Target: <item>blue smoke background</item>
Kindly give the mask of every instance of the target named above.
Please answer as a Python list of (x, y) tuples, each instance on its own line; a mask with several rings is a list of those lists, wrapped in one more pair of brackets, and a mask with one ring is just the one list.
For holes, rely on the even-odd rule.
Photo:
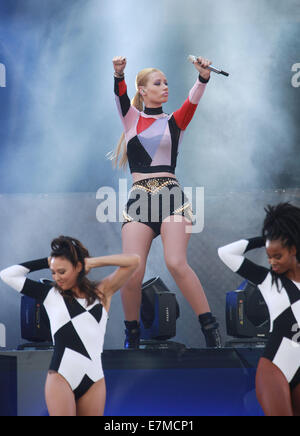
[(187, 132), (180, 153), (177, 175), (186, 186), (205, 186), (207, 192), (296, 187), (300, 184), (299, 164), (300, 130), (299, 99), (300, 89), (292, 86), (292, 66), (300, 60), (299, 48), (300, 32), (300, 5), (298, 0), (225, 0), (214, 2), (207, 0), (167, 0), (150, 2), (141, 0), (0, 0), (0, 61), (6, 68), (6, 87), (0, 88), (0, 193), (96, 192), (101, 185), (118, 187), (118, 179), (125, 175), (114, 170), (105, 155), (114, 148), (122, 131), (113, 98), (112, 59), (114, 55), (124, 55), (129, 59), (126, 74), (130, 97), (135, 93), (134, 82), (137, 72), (144, 67), (155, 66), (163, 70), (168, 76), (171, 96), (165, 110), (170, 113), (183, 102), (196, 77), (195, 68), (186, 60), (189, 54), (203, 55), (230, 72), (230, 77), (213, 76), (195, 117)]
[[(121, 252), (121, 226), (120, 222), (100, 224), (96, 218), (97, 201), (96, 192), (102, 187), (119, 188), (119, 178), (126, 179), (130, 188), (130, 174), (112, 170), (111, 162), (104, 158), (117, 144), (123, 128), (114, 102), (112, 58), (116, 55), (127, 56), (126, 78), (130, 97), (135, 93), (134, 80), (139, 70), (151, 66), (160, 68), (168, 76), (171, 97), (163, 109), (170, 114), (183, 103), (197, 76), (196, 69), (186, 60), (189, 54), (205, 56), (230, 73), (229, 78), (213, 74), (194, 118), (185, 134), (178, 159), (177, 176), (184, 187), (205, 187), (205, 230), (200, 234), (192, 235), (188, 253), (190, 264), (201, 279), (213, 310), (219, 319), (225, 339), (225, 292), (236, 288), (241, 281), (218, 260), (217, 248), (238, 238), (258, 236), (266, 204), (282, 201), (300, 202), (299, 186), (300, 116), (299, 110), (300, 76), (294, 66), (300, 63), (300, 0), (155, 0), (0, 0), (0, 264), (0, 270), (9, 265), (48, 255), (50, 241), (62, 233), (79, 238), (90, 250), (91, 255), (106, 255)], [(171, 291), (175, 291), (181, 308), (176, 340), (192, 347), (203, 346), (203, 339), (196, 317), (176, 286), (165, 266), (160, 238), (156, 238), (151, 249), (144, 281), (159, 275)], [(2, 283), (0, 287), (0, 322), (6, 326), (8, 348), (20, 344), (20, 297)], [(106, 337), (106, 348), (123, 348), (123, 307), (118, 293), (114, 300)]]

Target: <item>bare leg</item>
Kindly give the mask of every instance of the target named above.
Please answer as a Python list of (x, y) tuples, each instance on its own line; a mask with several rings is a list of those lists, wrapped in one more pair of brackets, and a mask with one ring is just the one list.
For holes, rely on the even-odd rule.
[(121, 289), (121, 295), (126, 321), (139, 321), (141, 301), (141, 287), (145, 272), (147, 259), (152, 242), (155, 235), (154, 231), (148, 226), (144, 224), (136, 222), (131, 222), (123, 226), (122, 233), (123, 253), (130, 254), (138, 254), (140, 257), (140, 265), (138, 269), (128, 281)]
[(45, 392), (46, 402), (48, 409), (49, 414), (51, 417), (64, 416), (76, 416), (76, 407), (75, 398), (72, 390), (70, 386), (66, 380), (59, 374), (55, 372), (49, 372), (47, 378), (45, 388)]
[(90, 389), (77, 401), (77, 416), (86, 416), (84, 417), (93, 416), (103, 416), (104, 412), (106, 397), (106, 389), (105, 380), (104, 378), (92, 385)]
[(256, 391), (258, 400), (266, 416), (270, 417), (285, 416), (293, 416), (292, 402), (291, 397), (291, 392), (289, 384), (286, 378), (279, 368), (269, 360), (264, 358), (261, 358), (258, 366), (256, 378)]
[(299, 384), (293, 389), (292, 394), (292, 402), (293, 406), (294, 416), (300, 416), (300, 384)]
[(161, 236), (164, 248), (164, 252), (166, 264), (177, 285), (191, 306), (197, 316), (211, 311), (204, 291), (199, 279), (187, 262), (187, 249), (191, 234), (186, 232), (186, 226), (192, 225), (183, 218), (181, 222), (175, 222), (176, 218), (178, 221), (178, 216), (168, 218), (169, 222), (163, 222), (161, 228)]

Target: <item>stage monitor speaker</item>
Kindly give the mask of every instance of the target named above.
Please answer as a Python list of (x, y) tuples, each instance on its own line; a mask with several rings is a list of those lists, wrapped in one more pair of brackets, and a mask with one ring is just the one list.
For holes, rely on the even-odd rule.
[(237, 338), (265, 338), (269, 337), (270, 325), (270, 318), (268, 308), (257, 286), (245, 280), (241, 285), (238, 290), (227, 293), (226, 298), (226, 316), (227, 334)]
[(156, 277), (144, 283), (142, 287), (141, 321), (141, 339), (148, 340), (166, 340), (176, 336), (176, 321), (180, 315), (179, 307), (175, 293), (170, 292), (169, 290), (160, 278)]
[[(33, 342), (52, 342), (49, 319), (45, 309), (43, 305), (39, 303), (34, 299), (27, 296), (22, 296), (21, 303), (21, 338)], [(47, 279), (42, 279), (41, 282), (47, 282)]]

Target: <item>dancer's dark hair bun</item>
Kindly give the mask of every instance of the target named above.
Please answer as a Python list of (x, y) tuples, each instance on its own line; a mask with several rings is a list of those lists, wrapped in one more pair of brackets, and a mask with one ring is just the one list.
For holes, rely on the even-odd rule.
[(80, 263), (84, 264), (84, 259), (90, 256), (88, 250), (84, 247), (80, 241), (74, 238), (66, 236), (61, 236), (56, 238), (52, 241), (51, 246), (52, 251), (51, 253), (51, 257), (64, 257), (67, 259), (75, 266), (80, 262)]
[[(82, 266), (82, 269), (79, 274), (77, 279), (77, 283), (82, 293), (86, 294), (86, 297), (88, 305), (92, 304), (98, 298), (97, 291), (97, 283), (91, 281), (86, 277), (85, 266), (85, 259), (91, 256), (88, 251), (79, 240), (68, 236), (60, 236), (54, 239), (51, 244), (51, 257), (61, 257), (67, 259), (75, 268), (80, 262)], [(65, 297), (70, 297), (70, 292), (59, 291)]]

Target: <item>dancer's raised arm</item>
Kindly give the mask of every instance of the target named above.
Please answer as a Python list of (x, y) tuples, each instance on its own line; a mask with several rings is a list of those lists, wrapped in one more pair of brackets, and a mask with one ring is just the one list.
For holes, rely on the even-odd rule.
[(85, 259), (85, 266), (86, 272), (89, 272), (91, 269), (110, 266), (116, 266), (120, 267), (111, 274), (103, 279), (99, 285), (98, 289), (101, 298), (102, 294), (105, 298), (105, 306), (108, 310), (110, 304), (110, 300), (113, 294), (119, 290), (127, 281), (137, 268), (140, 262), (140, 257), (136, 255), (118, 254), (114, 255), (94, 258), (89, 258)]
[(37, 300), (42, 301), (47, 297), (48, 293), (51, 288), (51, 286), (29, 279), (27, 275), (32, 272), (50, 268), (49, 267), (49, 259), (47, 258), (31, 261), (9, 267), (0, 272), (0, 278), (8, 285), (12, 288), (21, 293)]
[(263, 282), (270, 271), (268, 269), (256, 264), (245, 257), (246, 253), (254, 249), (265, 247), (265, 240), (261, 237), (256, 237), (258, 238), (244, 239), (240, 240), (220, 248), (219, 247), (218, 253), (221, 260), (234, 272), (246, 279), (257, 285)]

